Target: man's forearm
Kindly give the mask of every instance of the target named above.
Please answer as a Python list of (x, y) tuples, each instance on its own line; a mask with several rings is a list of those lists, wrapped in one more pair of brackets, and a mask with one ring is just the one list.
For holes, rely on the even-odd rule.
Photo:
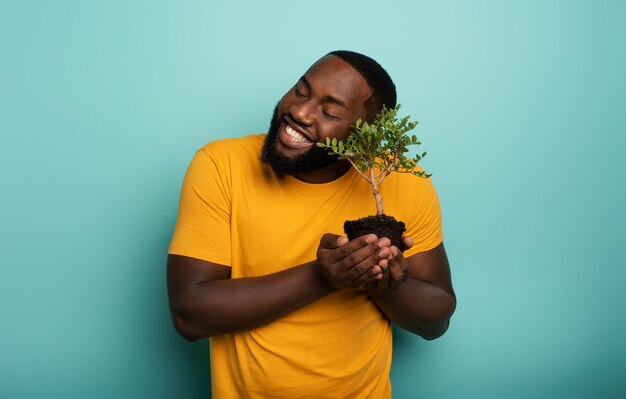
[(432, 284), (414, 278), (410, 278), (395, 291), (389, 291), (382, 293), (373, 293), (369, 294), (384, 314), (394, 323), (405, 329), (421, 336), (426, 339), (436, 339), (446, 331), (451, 316), (455, 310), (456, 300), (452, 294)]
[(191, 340), (259, 327), (286, 315), (331, 293), (333, 289), (313, 261), (306, 264), (261, 277), (213, 280), (199, 283), (182, 295), (176, 305), (175, 322), (178, 330), (186, 338)]

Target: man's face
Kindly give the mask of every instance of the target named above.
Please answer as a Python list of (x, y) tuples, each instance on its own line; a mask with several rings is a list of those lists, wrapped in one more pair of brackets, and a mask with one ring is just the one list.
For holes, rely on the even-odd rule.
[(285, 94), (275, 109), (270, 128), (264, 144), (262, 157), (264, 162), (270, 164), (276, 173), (296, 175), (317, 170), (336, 162), (336, 158), (327, 155), (327, 150), (316, 147), (315, 142), (325, 142), (327, 137), (342, 139), (348, 136), (350, 128), (358, 118), (366, 119), (365, 102), (372, 94), (367, 82), (354, 68), (336, 56), (326, 56), (317, 62), (303, 75), (292, 89)]

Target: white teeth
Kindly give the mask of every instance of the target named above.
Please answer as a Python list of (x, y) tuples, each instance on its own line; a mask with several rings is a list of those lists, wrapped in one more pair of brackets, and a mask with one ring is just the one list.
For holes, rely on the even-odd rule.
[(285, 129), (285, 131), (290, 138), (297, 142), (308, 142), (309, 140), (303, 135), (292, 128), (290, 127), (292, 126), (287, 125)]

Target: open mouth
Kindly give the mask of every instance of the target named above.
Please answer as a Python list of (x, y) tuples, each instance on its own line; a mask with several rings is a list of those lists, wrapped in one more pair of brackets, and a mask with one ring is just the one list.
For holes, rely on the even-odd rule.
[(308, 148), (314, 145), (316, 143), (311, 138), (295, 127), (285, 118), (282, 124), (280, 131), (279, 138), (282, 143), (287, 147), (295, 149)]

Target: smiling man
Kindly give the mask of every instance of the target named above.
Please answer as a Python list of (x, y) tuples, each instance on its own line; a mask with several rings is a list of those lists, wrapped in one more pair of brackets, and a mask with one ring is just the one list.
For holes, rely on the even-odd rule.
[(349, 51), (336, 51), (317, 61), (280, 100), (273, 114), (268, 134), (215, 141), (198, 150), (191, 162), (183, 184), (177, 222), (168, 257), (168, 284), (171, 312), (177, 331), (189, 341), (210, 337), (213, 398), (383, 398), (392, 396), (389, 375), (392, 347), (391, 322), (430, 340), (445, 333), (456, 304), (442, 236), (439, 204), (431, 181), (404, 174), (391, 174), (381, 189), (389, 212), (407, 224), (406, 250), (403, 254), (384, 237), (364, 236), (350, 241), (341, 235), (343, 221), (368, 215), (375, 209), (369, 185), (344, 161), (337, 160), (315, 145), (328, 137), (345, 138), (357, 119), (371, 120), (383, 106), (396, 106), (395, 86), (383, 68), (369, 57)]

